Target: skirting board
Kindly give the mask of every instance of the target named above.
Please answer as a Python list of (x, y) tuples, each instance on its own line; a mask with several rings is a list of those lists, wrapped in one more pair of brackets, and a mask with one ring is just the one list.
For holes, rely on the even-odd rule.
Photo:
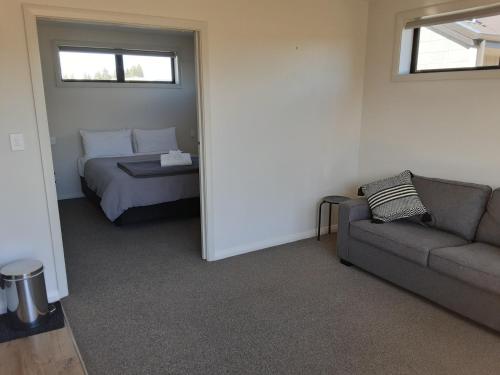
[(58, 201), (63, 200), (70, 199), (81, 198), (85, 197), (83, 193), (80, 191), (76, 192), (74, 192), (58, 193), (57, 196)]
[[(216, 261), (235, 256), (266, 249), (277, 246), (317, 236), (317, 229), (313, 229), (308, 231), (290, 235), (244, 245), (222, 250), (223, 251), (217, 251), (215, 256), (208, 261)], [(324, 234), (328, 233), (328, 225), (321, 228), (320, 234)], [(332, 225), (332, 233), (337, 233), (337, 225)]]

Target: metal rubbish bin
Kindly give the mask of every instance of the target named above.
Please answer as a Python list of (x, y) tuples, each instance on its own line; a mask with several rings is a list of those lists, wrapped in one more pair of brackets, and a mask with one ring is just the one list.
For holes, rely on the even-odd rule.
[(3, 266), (0, 270), (0, 280), (1, 286), (6, 292), (8, 316), (12, 327), (19, 329), (33, 328), (45, 322), (49, 315), (47, 296), (44, 278), (43, 265), (40, 261), (28, 259), (24, 259)]

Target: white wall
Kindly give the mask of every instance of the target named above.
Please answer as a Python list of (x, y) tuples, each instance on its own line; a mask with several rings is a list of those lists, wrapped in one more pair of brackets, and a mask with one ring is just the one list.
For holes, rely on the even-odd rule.
[[(197, 137), (196, 90), (194, 56), (194, 34), (187, 32), (173, 32), (149, 31), (138, 29), (44, 21), (39, 21), (38, 31), (49, 126), (51, 136), (56, 138), (56, 143), (52, 148), (58, 198), (65, 199), (83, 196), (80, 186), (80, 179), (77, 169), (77, 160), (83, 153), (79, 129), (96, 129), (101, 130), (131, 128), (151, 129), (175, 126), (179, 148), (185, 151), (193, 153), (197, 152)], [(173, 87), (168, 85), (148, 87), (143, 84), (139, 87), (97, 87), (86, 84), (75, 84), (60, 86), (57, 74), (55, 48), (56, 41), (97, 43), (93, 46), (120, 47), (173, 50), (178, 54), (181, 85)]]
[[(137, 1), (119, 0), (45, 0), (47, 4), (190, 19), (203, 20), (208, 24), (208, 53), (211, 138), (213, 185), (213, 242), (216, 257), (222, 257), (278, 243), (314, 235), (318, 199), (325, 194), (353, 192), (357, 176), (366, 31), (367, 3), (361, 0), (277, 0), (273, 1), (213, 0), (192, 0), (188, 1), (156, 0)], [(57, 292), (41, 166), (21, 6), (21, 0), (3, 1), (0, 16), (0, 165), (2, 172), (2, 193), (0, 197), (0, 264), (25, 256), (39, 258), (46, 264), (48, 293), (56, 297)], [(21, 131), (26, 137), (26, 151), (10, 152), (8, 134)]]
[(408, 169), (418, 174), (489, 184), (495, 187), (500, 186), (500, 174), (496, 173), (500, 164), (500, 118), (498, 110), (498, 94), (500, 87), (500, 79), (479, 79), (406, 82), (391, 82), (391, 72), (396, 14), (402, 11), (442, 2), (425, 0), (374, 0), (370, 5), (368, 32), (363, 120), (360, 150), (360, 182), (367, 182), (375, 178), (386, 176)]

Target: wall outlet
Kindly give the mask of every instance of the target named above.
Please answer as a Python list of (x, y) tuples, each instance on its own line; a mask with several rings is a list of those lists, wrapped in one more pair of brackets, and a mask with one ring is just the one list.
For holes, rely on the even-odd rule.
[(24, 134), (20, 133), (14, 133), (16, 134), (11, 134), (9, 135), (10, 139), (11, 149), (13, 151), (20, 151), (25, 150), (25, 145)]

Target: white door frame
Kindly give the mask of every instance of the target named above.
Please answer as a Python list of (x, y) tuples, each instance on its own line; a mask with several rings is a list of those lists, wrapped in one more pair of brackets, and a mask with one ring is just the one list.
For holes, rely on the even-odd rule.
[(201, 222), (202, 234), (202, 259), (215, 260), (212, 244), (212, 220), (213, 216), (211, 186), (211, 152), (209, 117), (208, 76), (207, 25), (205, 21), (190, 20), (92, 10), (28, 4), (23, 4), (23, 9), (33, 95), (45, 190), (53, 253), (59, 296), (63, 297), (68, 295), (67, 280), (55, 182), (46, 105), (43, 82), (37, 27), (37, 19), (60, 20), (78, 22), (83, 22), (136, 27), (148, 29), (161, 29), (195, 31), (195, 48), (197, 87), (198, 135), (199, 139), (200, 169)]

